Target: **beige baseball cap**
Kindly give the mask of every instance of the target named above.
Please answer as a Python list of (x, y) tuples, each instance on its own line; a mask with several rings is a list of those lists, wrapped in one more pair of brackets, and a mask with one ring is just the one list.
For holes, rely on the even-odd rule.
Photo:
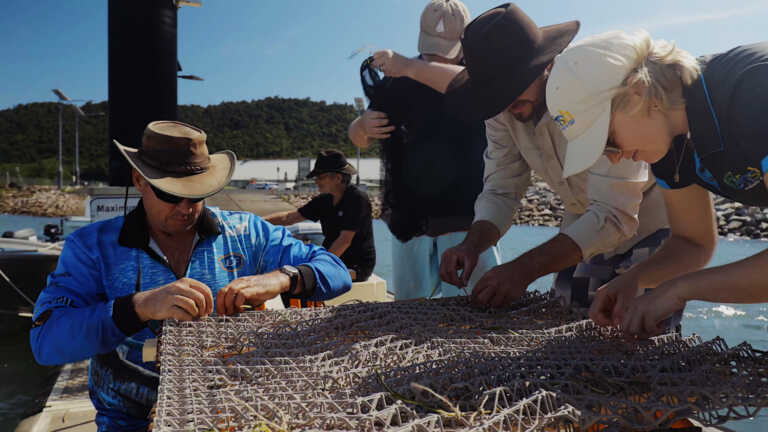
[(556, 57), (546, 87), (546, 98), (548, 109), (554, 121), (568, 140), (562, 177), (567, 177), (585, 170), (592, 166), (601, 156), (605, 148), (608, 136), (611, 114), (611, 102), (618, 89), (632, 69), (641, 61), (634, 46), (638, 38), (622, 31), (611, 31), (586, 38), (572, 45)]
[(453, 59), (458, 56), (461, 50), (460, 38), (464, 29), (470, 18), (469, 9), (459, 0), (431, 0), (422, 12), (418, 47), (418, 51), (422, 54), (431, 54)]

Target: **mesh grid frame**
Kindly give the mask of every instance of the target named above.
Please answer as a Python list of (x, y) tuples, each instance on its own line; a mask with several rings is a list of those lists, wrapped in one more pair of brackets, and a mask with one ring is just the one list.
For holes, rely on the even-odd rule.
[(211, 317), (192, 322), (165, 321), (160, 339), (159, 356), (161, 375), (153, 431), (371, 430), (392, 431), (579, 431), (597, 427), (604, 431), (645, 430), (667, 427), (681, 417), (694, 418), (707, 426), (751, 417), (768, 404), (768, 355), (744, 343), (730, 349), (720, 337), (704, 343), (696, 336), (665, 335), (646, 341), (627, 341), (614, 329), (599, 328), (576, 313), (540, 295), (529, 294), (507, 310), (480, 310), (468, 306), (466, 298), (351, 304), (336, 307), (243, 313), (234, 317)]

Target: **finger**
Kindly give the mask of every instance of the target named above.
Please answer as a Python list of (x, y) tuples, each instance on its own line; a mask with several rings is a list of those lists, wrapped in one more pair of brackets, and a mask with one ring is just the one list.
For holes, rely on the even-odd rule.
[(370, 118), (373, 119), (379, 119), (381, 118), (388, 119), (387, 114), (381, 111), (372, 110), (368, 110), (366, 115)]
[(212, 290), (204, 283), (200, 281), (190, 278), (186, 278), (189, 282), (189, 287), (195, 290), (202, 296), (204, 303), (203, 302), (204, 307), (201, 308), (203, 315), (207, 315), (211, 313), (213, 308), (213, 303)]
[(589, 310), (589, 316), (597, 325), (605, 327), (612, 325), (612, 319), (610, 312), (612, 309), (612, 305), (609, 301), (609, 297), (598, 292)]
[(235, 313), (234, 304), (234, 300), (240, 290), (239, 286), (233, 285), (231, 289), (227, 291), (227, 292), (224, 298), (224, 313), (227, 315), (231, 315)]
[(367, 136), (368, 138), (377, 139), (381, 139), (381, 140), (389, 138), (392, 135), (388, 134), (368, 134)]
[(629, 305), (623, 296), (620, 294), (616, 297), (614, 305), (611, 311), (611, 316), (614, 325), (618, 325), (624, 321)]
[(185, 285), (187, 286), (181, 286), (177, 294), (188, 298), (194, 302), (196, 306), (198, 312), (198, 316), (201, 317), (207, 314), (208, 305), (207, 307), (205, 296), (199, 291), (190, 284)]
[(504, 288), (500, 286), (496, 286), (495, 288), (493, 297), (489, 301), (490, 306), (493, 308), (502, 308), (508, 305), (509, 299), (508, 292)]
[(229, 285), (228, 285), (218, 291), (216, 299), (216, 309), (217, 315), (224, 315), (224, 299), (230, 287)]
[(246, 296), (241, 292), (239, 292), (237, 296), (235, 298), (235, 309), (237, 312), (241, 312), (246, 301)]
[(627, 311), (627, 317), (621, 323), (627, 322), (625, 326), (623, 326), (625, 333), (632, 338), (635, 339), (642, 337), (644, 333), (643, 328), (643, 316), (635, 310)]
[(389, 123), (389, 119), (388, 119), (385, 114), (383, 117), (375, 118), (370, 120), (371, 126), (373, 127), (373, 131), (379, 128), (387, 126)]
[(488, 307), (490, 301), (495, 293), (494, 294), (495, 288), (490, 283), (490, 282), (485, 276), (479, 280), (475, 286), (472, 292), (473, 303), (481, 307)]
[(179, 321), (192, 321), (196, 317), (190, 314), (183, 308), (174, 305), (170, 311), (170, 317), (175, 319)]
[(463, 259), (463, 267), (460, 279), (461, 283), (461, 286), (467, 286), (469, 283), (472, 274), (476, 266), (478, 260), (476, 256), (470, 255), (465, 255)]
[(381, 50), (373, 53), (372, 58), (373, 56), (374, 61), (379, 61), (383, 58), (384, 58), (388, 57), (388, 53), (387, 50)]
[[(455, 286), (459, 286), (460, 282), (458, 275), (458, 271), (461, 267), (457, 255), (450, 251), (446, 251), (442, 257), (440, 265), (440, 278), (444, 281)], [(472, 298), (475, 298), (474, 293)]]
[(173, 295), (173, 301), (172, 306), (174, 306), (182, 309), (191, 316), (195, 317), (199, 316), (199, 310), (195, 301), (188, 297), (180, 294)]

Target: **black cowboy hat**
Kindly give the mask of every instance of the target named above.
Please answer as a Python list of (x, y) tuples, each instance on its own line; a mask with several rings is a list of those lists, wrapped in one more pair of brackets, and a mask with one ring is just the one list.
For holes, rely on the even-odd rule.
[(353, 175), (357, 173), (356, 169), (350, 164), (347, 161), (344, 154), (340, 151), (336, 150), (324, 150), (319, 152), (313, 169), (307, 176), (307, 178), (311, 178), (323, 173), (330, 172), (335, 172)]
[(447, 110), (458, 117), (475, 120), (491, 118), (501, 112), (523, 93), (544, 71), (557, 55), (572, 41), (579, 29), (579, 21), (572, 21), (540, 28), (514, 3), (506, 3), (485, 12), (468, 24), (461, 39), (466, 69), (457, 75), (448, 86), (445, 98)]

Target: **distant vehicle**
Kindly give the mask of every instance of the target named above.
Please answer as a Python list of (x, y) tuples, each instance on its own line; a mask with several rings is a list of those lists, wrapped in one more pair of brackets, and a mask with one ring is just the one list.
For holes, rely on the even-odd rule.
[(293, 237), (303, 241), (305, 243), (311, 243), (321, 247), (324, 240), (324, 236), (322, 232), (321, 224), (318, 222), (304, 221), (306, 222), (300, 222), (286, 227)]
[(246, 189), (253, 190), (269, 190), (278, 189), (279, 185), (277, 183), (273, 183), (265, 182), (259, 183), (253, 182), (255, 183), (249, 183), (246, 187)]

